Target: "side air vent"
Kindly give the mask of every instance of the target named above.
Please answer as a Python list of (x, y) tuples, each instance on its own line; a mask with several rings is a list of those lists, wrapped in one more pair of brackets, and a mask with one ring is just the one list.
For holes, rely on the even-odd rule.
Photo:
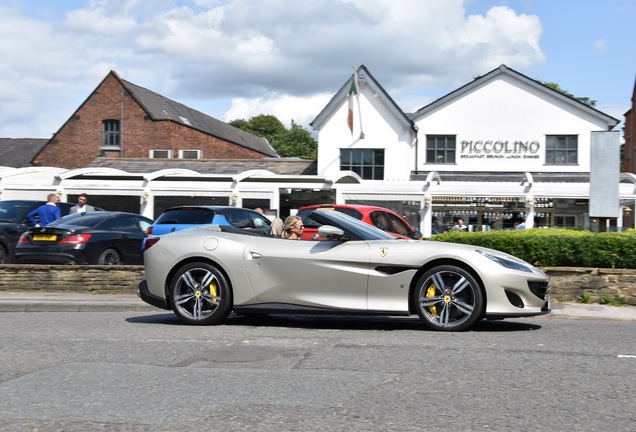
[(506, 295), (510, 303), (515, 307), (523, 309), (525, 305), (524, 304), (521, 298), (516, 294), (507, 290), (505, 290)]
[(539, 298), (546, 301), (546, 297), (549, 292), (549, 283), (547, 282), (530, 282), (532, 281), (528, 282), (529, 288), (532, 293)]
[(412, 268), (411, 267), (399, 266), (378, 266), (374, 268), (377, 272), (389, 275), (392, 275), (400, 273), (404, 271), (412, 270)]

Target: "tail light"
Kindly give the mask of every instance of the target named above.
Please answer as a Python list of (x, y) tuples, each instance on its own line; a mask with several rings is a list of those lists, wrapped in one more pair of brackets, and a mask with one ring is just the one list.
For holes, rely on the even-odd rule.
[(18, 244), (29, 244), (31, 243), (26, 234), (22, 234), (19, 239), (17, 243)]
[(150, 237), (146, 238), (146, 239), (143, 246), (143, 251), (146, 251), (160, 240), (160, 237), (158, 236), (154, 236), (156, 237)]
[(57, 243), (60, 244), (65, 244), (80, 245), (85, 243), (88, 242), (91, 237), (91, 234), (76, 234), (62, 239)]

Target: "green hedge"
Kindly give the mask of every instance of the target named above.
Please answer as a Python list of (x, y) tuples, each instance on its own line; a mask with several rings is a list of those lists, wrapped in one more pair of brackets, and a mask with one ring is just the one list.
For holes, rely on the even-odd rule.
[(636, 269), (636, 230), (632, 229), (619, 233), (597, 233), (581, 230), (559, 229), (527, 229), (523, 230), (478, 232), (473, 233), (451, 232), (435, 235), (428, 240), (436, 241), (462, 243), (486, 247), (509, 253), (539, 267), (565, 266), (570, 267), (625, 268)]

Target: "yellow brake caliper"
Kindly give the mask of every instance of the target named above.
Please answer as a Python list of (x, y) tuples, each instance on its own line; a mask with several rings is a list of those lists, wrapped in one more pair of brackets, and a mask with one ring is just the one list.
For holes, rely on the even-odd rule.
[[(434, 284), (431, 284), (428, 288), (426, 292), (426, 297), (434, 297), (436, 292), (436, 288)], [(437, 315), (436, 305), (433, 305), (428, 307), (429, 312), (433, 315)]]
[[(218, 287), (215, 282), (211, 282), (209, 285), (210, 296), (213, 297), (217, 297)], [(212, 302), (210, 300), (210, 304), (212, 307), (214, 306)]]

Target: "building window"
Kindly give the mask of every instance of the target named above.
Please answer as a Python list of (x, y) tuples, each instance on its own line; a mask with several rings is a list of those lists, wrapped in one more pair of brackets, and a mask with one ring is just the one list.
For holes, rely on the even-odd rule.
[(554, 218), (554, 227), (557, 228), (576, 228), (576, 217), (574, 216), (566, 216), (556, 215)]
[(102, 147), (120, 147), (120, 120), (103, 120)]
[(384, 180), (384, 150), (374, 149), (358, 149), (354, 150), (346, 149), (341, 149), (340, 154), (340, 170), (349, 170), (354, 172), (359, 175), (362, 179), (371, 180)]
[(184, 159), (201, 159), (202, 157), (202, 152), (199, 150), (179, 150), (179, 158)]
[(578, 137), (574, 135), (548, 135), (546, 138), (546, 164), (551, 165), (576, 165), (578, 162)]
[(172, 158), (172, 151), (170, 150), (150, 150), (150, 154), (149, 157), (153, 159), (164, 158), (164, 159), (168, 159)]
[(456, 135), (427, 135), (426, 154), (426, 164), (450, 164), (455, 163), (456, 147)]

